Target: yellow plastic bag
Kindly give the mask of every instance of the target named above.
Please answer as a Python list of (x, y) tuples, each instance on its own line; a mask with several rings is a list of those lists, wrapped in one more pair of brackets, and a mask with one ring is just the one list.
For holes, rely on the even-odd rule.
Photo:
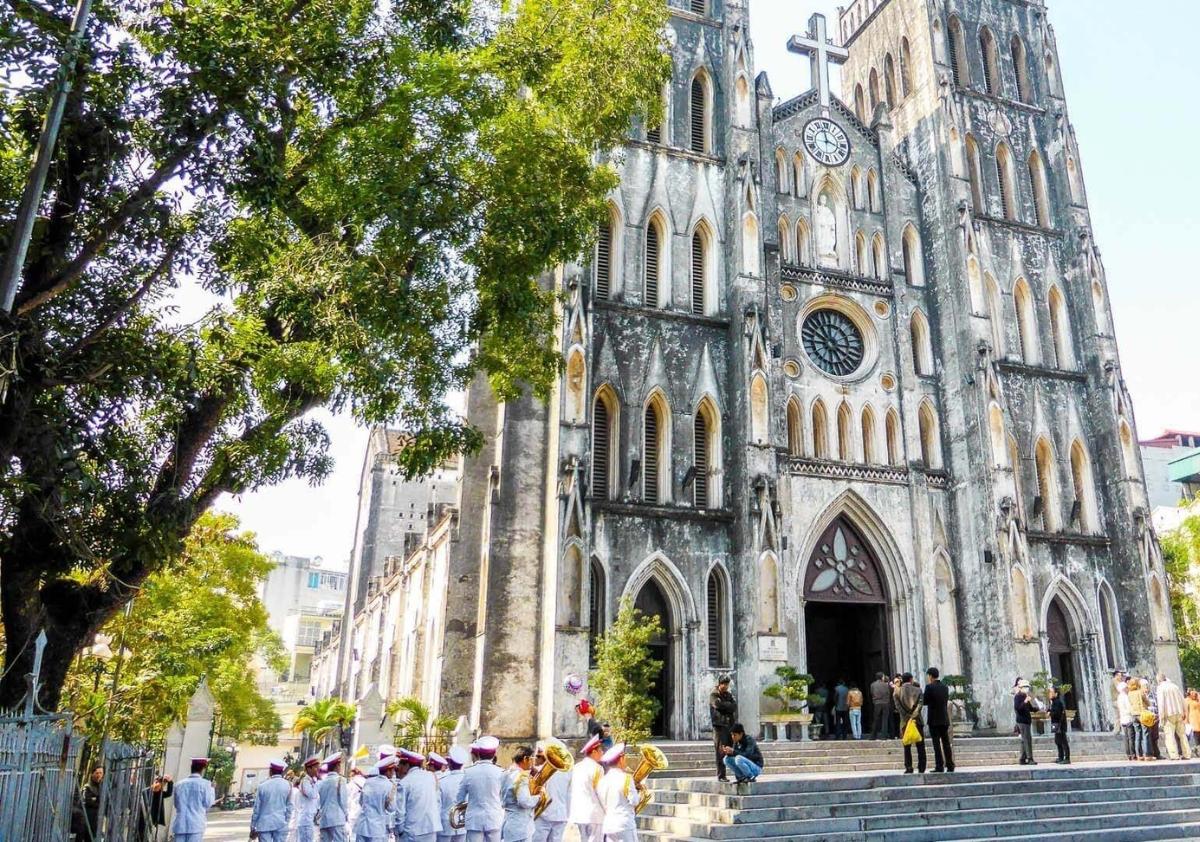
[(902, 744), (905, 746), (911, 746), (921, 742), (923, 739), (920, 729), (916, 726), (915, 717), (908, 721), (902, 736)]

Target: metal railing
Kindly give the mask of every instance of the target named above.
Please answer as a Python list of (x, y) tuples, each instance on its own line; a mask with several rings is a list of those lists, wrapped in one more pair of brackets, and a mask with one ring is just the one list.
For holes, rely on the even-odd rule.
[(72, 717), (67, 714), (36, 714), (28, 703), (22, 710), (0, 711), (0, 842), (65, 842), (69, 838), (73, 801), (78, 791), (78, 767), (83, 738), (73, 732)]

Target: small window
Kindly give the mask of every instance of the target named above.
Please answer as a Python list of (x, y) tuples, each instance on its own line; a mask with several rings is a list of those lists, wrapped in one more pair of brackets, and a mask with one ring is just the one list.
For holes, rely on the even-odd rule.
[(706, 15), (708, 10), (707, 0), (689, 0), (690, 5), (689, 6), (690, 11), (699, 15)]
[(703, 154), (709, 152), (707, 102), (707, 91), (703, 76), (699, 74), (692, 80), (690, 92), (690, 148), (692, 152)]
[(596, 250), (595, 279), (595, 287), (597, 300), (608, 300), (610, 296), (612, 287), (613, 245), (614, 226), (611, 216), (600, 224), (598, 230), (598, 238)]

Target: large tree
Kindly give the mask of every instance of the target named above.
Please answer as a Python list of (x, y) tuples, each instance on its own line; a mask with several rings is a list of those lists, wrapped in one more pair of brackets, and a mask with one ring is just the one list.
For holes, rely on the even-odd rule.
[(1162, 546), (1169, 587), (1170, 601), (1179, 648), (1180, 659), (1185, 683), (1190, 687), (1200, 686), (1200, 595), (1200, 514), (1193, 514), (1183, 520), (1178, 528), (1162, 536)]
[[(557, 370), (552, 299), (537, 276), (586, 249), (615, 174), (600, 162), (658, 98), (668, 63), (661, 37), (667, 5), (659, 0), (524, 0), (502, 10), (464, 0), (95, 0), (35, 234), (11, 317), (0, 316), (0, 595), (6, 643), (0, 707), (20, 698), (38, 628), (49, 634), (42, 703), (55, 707), (70, 659), (150, 575), (178, 554), (193, 524), (218, 499), (300, 475), (317, 482), (330, 471), (326, 432), (307, 416), (317, 406), (352, 412), (363, 423), (400, 421), (416, 437), (403, 456), (405, 468), (418, 472), (479, 441), (442, 398), (482, 373), (504, 399), (528, 388), (544, 396)], [(66, 0), (11, 0), (0, 9), (0, 59), (14, 86), (0, 89), (0, 224), (8, 230), (70, 19)]]

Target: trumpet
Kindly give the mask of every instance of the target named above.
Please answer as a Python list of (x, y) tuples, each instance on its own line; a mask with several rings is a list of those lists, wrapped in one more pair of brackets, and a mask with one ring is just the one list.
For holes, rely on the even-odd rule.
[(646, 744), (640, 748), (641, 760), (633, 775), (634, 784), (641, 792), (641, 796), (635, 808), (635, 814), (640, 814), (653, 799), (653, 795), (650, 790), (642, 786), (643, 781), (653, 772), (660, 771), (668, 768), (669, 763), (663, 752), (654, 745)]
[(558, 772), (568, 772), (573, 768), (574, 762), (572, 755), (561, 743), (554, 742), (547, 745), (545, 750), (546, 762), (531, 779), (529, 787), (530, 795), (539, 795), (539, 802), (534, 811), (534, 819), (539, 818), (549, 806), (553, 800), (545, 790), (545, 785), (552, 775)]
[(464, 829), (465, 825), (468, 802), (464, 801), (452, 806), (448, 813), (448, 820), (450, 827), (456, 830)]

